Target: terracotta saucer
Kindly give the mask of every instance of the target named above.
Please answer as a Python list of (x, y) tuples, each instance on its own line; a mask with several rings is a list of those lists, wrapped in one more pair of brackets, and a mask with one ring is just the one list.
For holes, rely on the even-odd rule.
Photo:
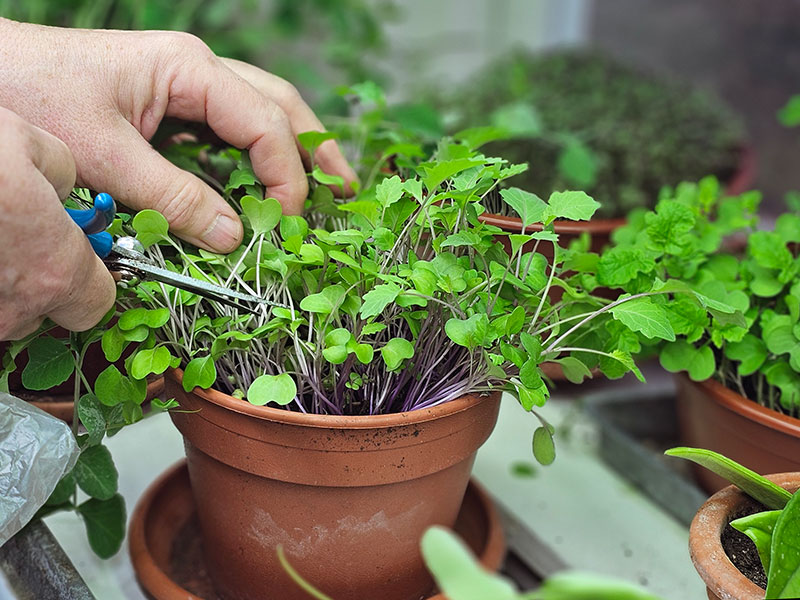
[[(182, 460), (163, 473), (145, 492), (136, 505), (129, 528), (129, 549), (137, 580), (147, 596), (155, 600), (218, 600), (204, 565), (199, 526), (195, 512), (186, 463)], [(454, 529), (479, 558), (484, 567), (496, 572), (501, 565), (505, 554), (505, 540), (497, 510), (489, 497), (476, 482), (471, 481), (469, 485)], [(437, 594), (428, 600), (445, 600), (444, 596)]]

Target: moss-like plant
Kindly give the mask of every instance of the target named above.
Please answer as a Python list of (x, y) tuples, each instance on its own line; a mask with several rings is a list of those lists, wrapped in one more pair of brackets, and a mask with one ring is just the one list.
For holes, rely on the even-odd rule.
[[(515, 53), (496, 61), (452, 95), (453, 101), (440, 101), (458, 128), (484, 125), (488, 114), (495, 126), (506, 129), (513, 139), (494, 142), (488, 150), (515, 162), (528, 162), (531, 168), (510, 183), (544, 196), (557, 189), (581, 188), (601, 203), (600, 216), (625, 216), (631, 208), (654, 205), (661, 187), (712, 174), (725, 181), (737, 168), (743, 143), (742, 121), (722, 102), (705, 91), (642, 73), (598, 52), (569, 50), (537, 55)], [(490, 210), (503, 212), (503, 205), (490, 205)]]

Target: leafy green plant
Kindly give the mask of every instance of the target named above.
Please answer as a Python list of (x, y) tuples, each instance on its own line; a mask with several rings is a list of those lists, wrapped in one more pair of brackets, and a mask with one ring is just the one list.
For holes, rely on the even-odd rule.
[[(660, 349), (660, 363), (671, 372), (686, 371), (693, 380), (699, 381), (714, 377), (726, 386), (763, 405), (787, 414), (796, 415), (800, 399), (800, 330), (796, 325), (800, 312), (800, 262), (796, 255), (800, 234), (800, 215), (788, 211), (777, 219), (774, 231), (759, 230), (758, 206), (761, 194), (749, 192), (737, 197), (724, 197), (715, 179), (707, 178), (696, 184), (684, 184), (663, 193), (654, 211), (631, 214), (628, 225), (614, 234), (616, 245), (599, 260), (597, 282), (632, 292), (666, 274), (681, 279), (685, 284), (712, 299), (737, 308), (736, 316), (721, 314), (710, 304), (710, 317), (680, 300), (664, 308), (673, 316), (673, 326), (681, 338), (664, 344)], [(743, 249), (736, 249), (736, 234), (747, 236)]]
[[(525, 167), (480, 153), (475, 140), (444, 138), (431, 149), (405, 128), (383, 123), (386, 102), (377, 86), (367, 83), (350, 91), (360, 99), (360, 117), (339, 127), (346, 144), (355, 140), (366, 157), (361, 161), (364, 185), (351, 201), (336, 201), (328, 186), (341, 186), (341, 180), (324, 173), (312, 163), (306, 217), (284, 215), (254, 176), (246, 153), (225, 149), (207, 164), (231, 163), (219, 187), (246, 222), (243, 245), (227, 257), (199, 250), (169, 236), (165, 219), (153, 211), (141, 211), (129, 223), (153, 261), (165, 268), (257, 295), (272, 303), (247, 308), (226, 306), (162, 284), (144, 282), (135, 288), (135, 297), (122, 301), (118, 322), (103, 335), (103, 347), (110, 362), (132, 347), (125, 375), (111, 367), (101, 377), (120, 389), (136, 389), (147, 376), (181, 364), (185, 389), (214, 387), (257, 405), (272, 404), (299, 411), (329, 414), (380, 414), (435, 406), (464, 395), (501, 390), (511, 393), (528, 412), (545, 403), (549, 393), (540, 363), (558, 361), (571, 381), (582, 381), (596, 367), (612, 378), (636, 369), (630, 353), (639, 350), (638, 338), (675, 340), (675, 331), (663, 303), (678, 296), (704, 314), (707, 306), (734, 319), (736, 309), (685, 286), (659, 279), (613, 301), (593, 296), (599, 260), (583, 246), (561, 249), (552, 224), (558, 218), (589, 220), (599, 205), (582, 191), (554, 192), (547, 201), (517, 188), (503, 189), (500, 198), (523, 219), (525, 230), (510, 237), (512, 249), (508, 254), (495, 237), (502, 231), (479, 221), (484, 197)], [(545, 465), (554, 460), (553, 427), (540, 417), (532, 442), (534, 453)], [(309, 151), (334, 134), (307, 132), (299, 137)], [(549, 245), (555, 257), (549, 261), (539, 249)]]
[[(653, 206), (661, 187), (713, 174), (724, 180), (735, 172), (743, 143), (743, 129), (740, 119), (721, 101), (700, 90), (644, 74), (594, 50), (588, 51), (569, 50), (536, 55), (517, 52), (496, 61), (447, 98), (438, 101), (447, 120), (462, 128), (485, 124), (487, 114), (494, 125), (511, 137), (491, 144), (489, 150), (514, 162), (528, 162), (532, 168), (511, 180), (512, 184), (545, 196), (558, 189), (579, 187), (601, 202), (600, 216), (624, 216), (634, 207)], [(505, 207), (489, 198), (489, 211), (503, 213)]]
[(717, 453), (708, 450), (680, 447), (666, 451), (667, 455), (689, 459), (709, 469), (734, 484), (751, 497), (770, 509), (733, 520), (730, 525), (750, 538), (755, 545), (767, 576), (766, 599), (786, 599), (800, 597), (800, 549), (797, 545), (797, 538), (800, 533), (800, 494), (787, 491), (747, 468)]

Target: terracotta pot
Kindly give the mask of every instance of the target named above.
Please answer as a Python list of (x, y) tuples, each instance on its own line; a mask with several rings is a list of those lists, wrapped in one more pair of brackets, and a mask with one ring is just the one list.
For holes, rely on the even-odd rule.
[[(800, 471), (800, 420), (782, 414), (758, 404), (727, 388), (715, 380), (694, 383), (683, 373), (676, 376), (678, 412), (682, 445), (711, 449), (747, 466), (758, 473)], [(728, 482), (706, 469), (695, 467), (695, 473), (702, 486), (709, 492), (714, 492), (726, 486)]]
[[(188, 470), (184, 459), (160, 475), (137, 502), (129, 527), (129, 549), (136, 578), (146, 595), (154, 600), (216, 600), (217, 596), (208, 577), (202, 554), (195, 507), (190, 486)], [(470, 482), (454, 530), (469, 546), (487, 570), (495, 573), (502, 564), (505, 552), (505, 541), (499, 515), (490, 497), (474, 482)], [(437, 594), (428, 600), (446, 600), (443, 595)]]
[[(721, 541), (722, 532), (728, 524), (739, 512), (742, 507), (753, 501), (735, 486), (729, 485), (709, 498), (699, 510), (693, 520), (690, 528), (689, 545), (690, 554), (696, 570), (707, 586), (707, 592), (709, 600), (764, 600), (765, 590), (751, 581), (735, 567), (724, 551)], [(794, 472), (766, 476), (772, 481), (793, 492), (800, 487), (800, 473)]]
[(254, 405), (213, 390), (184, 393), (180, 371), (167, 371), (166, 396), (174, 396), (184, 410), (170, 415), (184, 437), (190, 477), (204, 542), (206, 565), (221, 597), (254, 600), (272, 597), (284, 600), (307, 600), (307, 594), (297, 588), (277, 562), (276, 547), (282, 545), (291, 563), (311, 582), (337, 600), (419, 600), (429, 592), (433, 584), (422, 562), (418, 545), (423, 532), (434, 523), (452, 527), (458, 514), (476, 451), (493, 430), (499, 408), (500, 392), (486, 397), (468, 396), (434, 408), (382, 416), (342, 417), (304, 414)]

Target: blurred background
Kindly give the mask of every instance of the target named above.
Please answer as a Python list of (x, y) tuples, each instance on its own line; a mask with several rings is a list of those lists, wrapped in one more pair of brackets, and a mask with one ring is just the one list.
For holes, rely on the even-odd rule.
[(786, 191), (800, 188), (800, 134), (779, 121), (778, 112), (800, 88), (800, 1), (796, 0), (525, 0), (240, 0), (0, 0), (0, 16), (60, 26), (187, 30), (203, 38), (218, 54), (247, 60), (294, 82), (322, 116), (341, 114), (347, 107), (339, 92), (342, 87), (370, 79), (386, 89), (393, 117), (430, 140), (458, 129), (491, 123), (511, 129), (515, 135), (496, 149), (506, 158), (531, 162), (530, 172), (514, 183), (545, 196), (554, 187), (584, 188), (605, 204), (604, 217), (623, 216), (633, 207), (654, 203), (660, 186), (713, 173), (730, 187), (740, 184), (764, 191), (764, 211), (782, 212)]

